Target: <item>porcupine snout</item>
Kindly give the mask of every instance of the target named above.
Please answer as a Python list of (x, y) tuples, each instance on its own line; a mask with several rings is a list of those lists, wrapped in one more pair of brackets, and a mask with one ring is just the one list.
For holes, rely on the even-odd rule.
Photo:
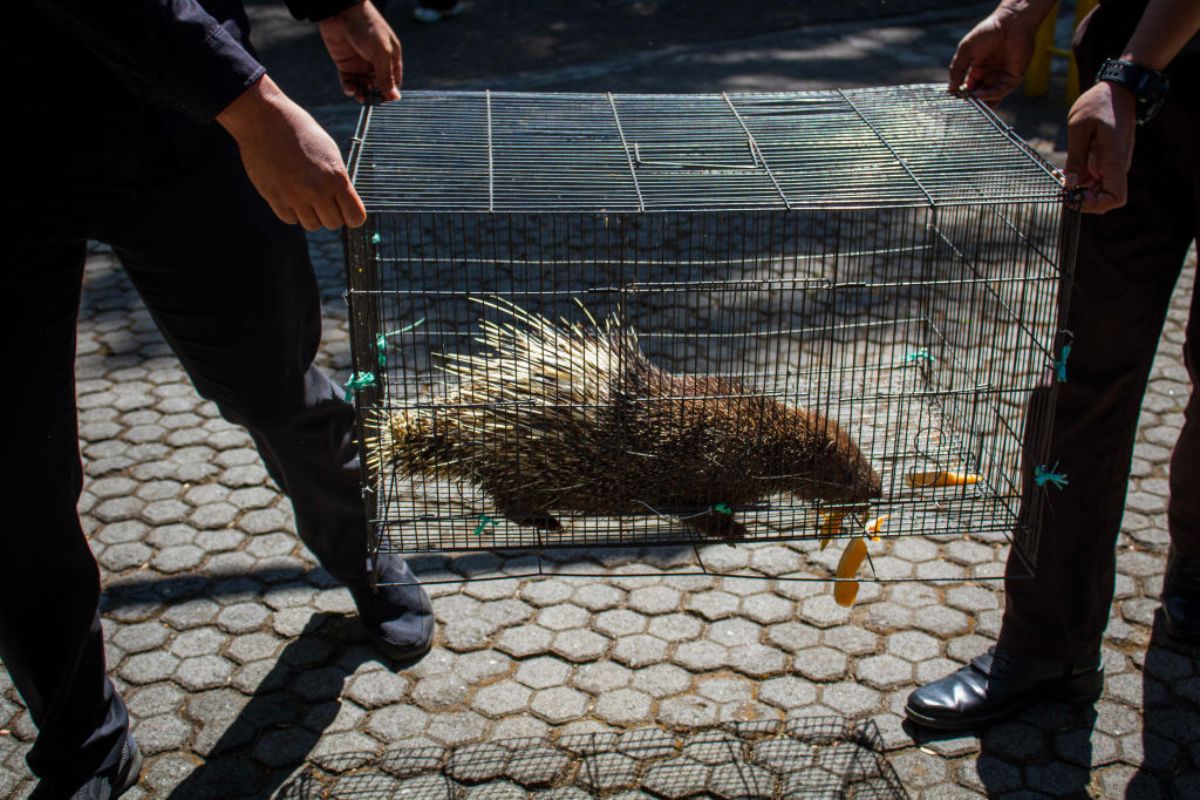
[(456, 448), (451, 440), (450, 429), (445, 420), (439, 421), (430, 412), (420, 409), (399, 409), (380, 418), (376, 423), (377, 435), (372, 450), (381, 462), (393, 464), (399, 474), (410, 476), (422, 475), (433, 476), (447, 472), (450, 465), (455, 462)]

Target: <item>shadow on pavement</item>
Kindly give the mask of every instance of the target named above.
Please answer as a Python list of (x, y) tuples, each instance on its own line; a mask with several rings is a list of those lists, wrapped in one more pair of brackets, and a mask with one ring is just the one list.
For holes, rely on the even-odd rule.
[[(1197, 703), (1199, 678), (1194, 677), (1196, 661), (1200, 648), (1179, 645), (1167, 638), (1161, 609), (1156, 611), (1142, 671), (1142, 720), (1140, 741), (1132, 732), (1123, 742), (1126, 759), (1140, 765), (1129, 784), (1126, 793), (1127, 798), (1200, 797), (1200, 777), (1188, 752), (1189, 748), (1197, 748), (1200, 741), (1200, 707)], [(1128, 748), (1139, 744), (1141, 752), (1128, 752)]]
[(300, 635), (283, 648), (270, 672), (262, 680), (251, 698), (208, 751), (206, 761), (194, 770), (169, 796), (183, 800), (194, 798), (270, 797), (306, 761), (341, 709), (340, 696), (348, 679), (367, 661), (378, 660), (392, 671), (410, 666), (389, 661), (372, 648), (354, 618), (323, 614), (314, 615)]

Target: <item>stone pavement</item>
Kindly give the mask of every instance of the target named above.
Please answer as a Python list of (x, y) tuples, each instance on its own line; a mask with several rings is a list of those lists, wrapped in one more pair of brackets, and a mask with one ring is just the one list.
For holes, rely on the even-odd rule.
[[(980, 736), (925, 737), (901, 724), (901, 707), (910, 689), (983, 651), (997, 632), (1002, 597), (997, 584), (864, 584), (857, 607), (834, 606), (828, 585), (728, 578), (631, 578), (458, 582), (431, 587), (440, 625), (436, 648), (423, 662), (395, 673), (379, 660), (351, 618), (352, 604), (295, 540), (288, 503), (269, 481), (248, 438), (197, 397), (109, 252), (99, 246), (90, 253), (78, 337), (80, 436), (88, 476), (79, 509), (106, 582), (103, 609), (111, 672), (128, 701), (147, 760), (142, 784), (130, 798), (270, 796), (310, 764), (362, 764), (400, 745), (457, 746), (526, 737), (560, 739), (581, 733), (666, 727), (685, 731), (727, 721), (817, 718), (875, 723), (890, 766), (913, 798), (998, 796), (1200, 797), (1200, 660), (1165, 641), (1155, 615), (1167, 542), (1164, 514), (1167, 462), (1189, 386), (1179, 355), (1194, 276), (1194, 261), (1178, 287), (1144, 407), (1120, 552), (1117, 596), (1105, 646), (1107, 689), (1092, 709), (1047, 704)], [(775, 49), (759, 40), (743, 45), (785, 64), (819, 48), (860, 47), (898, 37), (929, 42), (901, 76), (896, 62), (880, 61), (856, 83), (938, 79), (946, 43), (964, 24), (929, 27), (776, 34)], [(326, 307), (322, 364), (343, 379), (350, 367), (339, 243), (335, 234), (310, 237)], [(6, 677), (0, 670), (0, 796), (24, 797), (32, 788), (22, 759), (35, 734)], [(1003, 547), (897, 540), (890, 554), (923, 575), (1003, 559)], [(631, 74), (680, 74), (706, 63), (719, 70), (719, 53), (699, 47), (636, 63)], [(725, 547), (733, 569), (742, 561), (772, 568), (798, 556), (792, 547)], [(547, 76), (536, 88), (582, 88), (599, 74)], [(340, 133), (353, 119), (344, 109), (321, 109), (321, 117)], [(1055, 128), (1032, 125), (1022, 131), (1053, 145)], [(510, 796), (485, 783), (472, 796)]]

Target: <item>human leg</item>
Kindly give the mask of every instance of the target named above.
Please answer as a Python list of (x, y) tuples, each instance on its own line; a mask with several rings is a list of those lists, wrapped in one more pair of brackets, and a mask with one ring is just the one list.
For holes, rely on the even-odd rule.
[[(996, 649), (947, 677), (917, 689), (908, 699), (907, 714), (917, 723), (944, 728), (971, 727), (1003, 718), (1046, 695), (1090, 697), (1100, 690), (1100, 645), (1110, 612), (1115, 578), (1115, 545), (1120, 527), (1142, 399), (1172, 293), (1194, 230), (1194, 200), (1188, 183), (1179, 179), (1192, 159), (1184, 113), (1178, 104), (1168, 104), (1158, 119), (1140, 131), (1129, 178), (1129, 202), (1124, 208), (1083, 219), (1067, 327), (1075, 337), (1067, 368), (1068, 382), (1058, 385), (1051, 431), (1050, 460), (1069, 476), (1067, 488), (1037, 487), (1031, 479), (1037, 464), (1024, 463), (1026, 492), (1048, 492), (1033, 577), (1025, 577), (1026, 567), (1015, 552), (1009, 556), (1005, 612)], [(1036, 392), (1029, 409), (1042, 408), (1048, 387)]]
[(292, 502), (299, 536), (331, 574), (351, 588), (369, 631), (394, 647), (392, 654), (427, 645), (433, 628), (428, 599), (399, 559), (384, 568), (403, 575), (406, 586), (371, 594), (367, 589), (366, 520), (360, 492), (358, 455), (354, 442), (354, 413), (335, 384), (313, 362), (320, 340), (320, 301), (303, 233), (279, 221), (246, 179), (232, 142), (218, 144), (197, 166), (146, 191), (131, 208), (114, 216), (113, 246), (150, 311), (201, 394), (215, 401), (224, 417), (248, 429), (272, 477)]
[(8, 287), (20, 301), (12, 305), (10, 320), (24, 363), (28, 365), (27, 386), (37, 395), (21, 405), (20, 418), (8, 427), (15, 467), (6, 483), (6, 510), (12, 521), (0, 531), (0, 561), (7, 573), (0, 585), (0, 655), (39, 732), (28, 759), (31, 772), (60, 786), (73, 786), (118, 764), (128, 725), (125, 707), (106, 674), (103, 638), (98, 614), (99, 574), (75, 511), (83, 482), (76, 423), (74, 368), (76, 327), (85, 245), (82, 239), (33, 241), (4, 247)]

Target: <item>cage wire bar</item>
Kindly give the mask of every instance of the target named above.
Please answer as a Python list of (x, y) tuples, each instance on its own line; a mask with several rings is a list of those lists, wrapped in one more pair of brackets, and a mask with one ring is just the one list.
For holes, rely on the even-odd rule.
[[(1032, 574), (1040, 525), (1056, 486), (1031, 483), (1034, 467), (1054, 470), (1048, 437), (1056, 385), (1065, 370), (1066, 317), (1079, 212), (1053, 169), (980, 102), (923, 85), (840, 91), (695, 95), (543, 94), (498, 92), (407, 92), (401, 101), (365, 108), (350, 156), (351, 177), (369, 212), (365, 227), (345, 234), (355, 395), (372, 550), (413, 556), (488, 551), (524, 554), (499, 574), (591, 574), (608, 565), (605, 548), (644, 549), (645, 562), (682, 574), (708, 571), (701, 546), (740, 542), (783, 542), (800, 558), (770, 578), (828, 579), (841, 547), (822, 551), (818, 536), (831, 511), (852, 511), (861, 519), (888, 514), (884, 540), (912, 536), (1013, 545)], [(520, 314), (539, 315), (554, 325), (554, 342), (613, 318), (657, 371), (700, 379), (671, 384), (687, 396), (632, 398), (641, 409), (693, 399), (730, 404), (740, 414), (753, 398), (767, 398), (835, 420), (880, 477), (881, 495), (863, 506), (775, 492), (724, 510), (745, 526), (732, 536), (714, 536), (687, 522), (724, 505), (718, 489), (690, 507), (660, 508), (638, 496), (638, 485), (576, 468), (580, 481), (608, 481), (611, 514), (554, 508), (560, 531), (509, 520), (477, 480), (408, 473), (380, 453), (379, 421), (404, 414), (449, 432), (471, 410), (449, 365), (495, 353), (484, 341), (485, 324), (525, 329)], [(530, 457), (516, 425), (469, 444), (518, 482), (537, 483), (551, 467)], [(970, 475), (973, 484), (914, 488), (911, 476), (932, 471)], [(487, 404), (518, 420), (535, 399), (499, 395)], [(909, 578), (892, 559), (875, 557), (871, 566), (878, 581)], [(972, 579), (1000, 578), (993, 566), (972, 568)], [(462, 580), (464, 570), (445, 568), (445, 580)], [(849, 521), (837, 536), (861, 535)]]
[(737, 798), (741, 800), (841, 800), (906, 800), (908, 794), (888, 758), (876, 723), (809, 716), (780, 721), (756, 721), (683, 731), (644, 728), (615, 732), (568, 734), (555, 739), (519, 738), (450, 747), (400, 747), (381, 754), (358, 752), (320, 755), (276, 794), (282, 800), (354, 799), (406, 797), (452, 800), (473, 797), (484, 784), (497, 796), (551, 800), (569, 786), (588, 797), (605, 798), (627, 796), (630, 790), (661, 798)]

